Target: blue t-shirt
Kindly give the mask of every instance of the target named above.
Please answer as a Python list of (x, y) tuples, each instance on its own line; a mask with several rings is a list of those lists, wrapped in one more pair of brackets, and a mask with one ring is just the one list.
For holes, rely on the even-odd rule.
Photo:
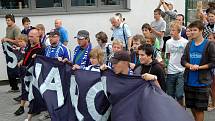
[[(127, 24), (121, 23), (119, 27), (113, 29), (113, 32), (112, 37), (114, 37), (114, 39), (117, 39), (123, 42), (123, 46), (125, 47), (126, 43), (128, 46), (128, 38), (131, 37), (131, 33), (129, 28)], [(125, 33), (125, 38), (124, 40), (124, 35)], [(124, 30), (124, 34), (123, 33)]]
[(67, 58), (69, 61), (71, 59), (70, 56), (71, 55), (69, 50), (64, 45), (59, 42), (59, 44), (55, 47), (50, 46), (52, 45), (47, 46), (45, 50), (45, 55), (46, 57), (55, 58), (61, 57), (62, 59)]
[[(205, 46), (208, 40), (206, 38), (200, 45), (196, 46), (194, 40), (192, 40), (190, 48), (190, 53), (189, 51), (190, 55), (189, 55), (190, 57), (190, 61), (189, 63), (193, 65), (195, 65), (193, 64), (199, 65), (202, 57)], [(188, 80), (187, 82), (188, 86), (194, 86), (196, 87), (207, 86), (207, 84), (203, 84), (199, 83), (199, 71), (191, 71), (190, 69), (189, 73)]]
[(68, 41), (68, 34), (66, 30), (62, 27), (61, 26), (58, 30), (60, 34), (60, 41), (63, 45), (63, 43)]

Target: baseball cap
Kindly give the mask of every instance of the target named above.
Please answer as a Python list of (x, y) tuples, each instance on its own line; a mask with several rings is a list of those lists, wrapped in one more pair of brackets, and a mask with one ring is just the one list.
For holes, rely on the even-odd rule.
[(48, 33), (47, 34), (47, 35), (52, 36), (56, 35), (60, 36), (60, 34), (58, 30), (54, 29), (53, 29)]
[(174, 5), (173, 4), (173, 0), (165, 0), (165, 3), (170, 4)]
[(89, 38), (89, 32), (85, 30), (81, 30), (80, 31), (79, 30), (77, 34), (74, 38), (80, 39)]
[(118, 51), (120, 52), (115, 52), (113, 57), (112, 57), (110, 61), (111, 61), (112, 64), (116, 64), (120, 61), (126, 61), (130, 62), (130, 56), (127, 51)]

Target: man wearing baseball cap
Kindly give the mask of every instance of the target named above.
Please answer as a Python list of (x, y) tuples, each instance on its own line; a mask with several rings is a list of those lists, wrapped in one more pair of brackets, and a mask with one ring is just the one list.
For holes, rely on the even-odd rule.
[(58, 30), (54, 29), (52, 30), (48, 33), (46, 34), (49, 35), (50, 44), (52, 45), (47, 46), (45, 50), (45, 56), (48, 57), (54, 58), (58, 58), (59, 61), (60, 59), (60, 61), (64, 59), (70, 60), (70, 52), (68, 48), (60, 42), (60, 34)]
[[(130, 56), (127, 51), (119, 51), (113, 54), (115, 55), (111, 58), (111, 62), (113, 66), (113, 70), (115, 74), (133, 75), (134, 75), (134, 74), (131, 68), (130, 67)], [(141, 76), (144, 80), (149, 81), (154, 81), (156, 86), (160, 87), (160, 86), (156, 78), (157, 78), (157, 76), (152, 74), (146, 73), (144, 74), (141, 75)]]
[(60, 36), (59, 30), (58, 32), (56, 29), (52, 29), (49, 33), (46, 34), (50, 36), (56, 35)]
[(88, 39), (89, 41), (89, 32), (85, 30), (82, 30), (78, 31), (77, 35), (73, 38), (76, 38), (80, 40), (84, 39)]
[(129, 66), (130, 60), (130, 56), (127, 51), (121, 51), (114, 53), (114, 55), (111, 59), (112, 67), (113, 65), (113, 70), (115, 73), (116, 74), (132, 75), (133, 75), (133, 72), (130, 68), (130, 64)]
[(78, 69), (83, 68), (89, 66), (90, 62), (89, 58), (89, 54), (92, 48), (92, 46), (90, 42), (89, 33), (87, 30), (80, 30), (74, 38), (76, 38), (78, 43), (78, 47), (77, 45), (74, 51), (73, 65), (73, 69)]

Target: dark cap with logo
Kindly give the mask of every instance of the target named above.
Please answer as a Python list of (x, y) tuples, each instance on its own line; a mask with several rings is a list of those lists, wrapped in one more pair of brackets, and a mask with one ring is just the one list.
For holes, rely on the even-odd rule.
[(85, 30), (80, 30), (79, 32), (78, 30), (77, 36), (76, 36), (73, 38), (82, 39), (89, 38), (89, 32)]
[(115, 52), (113, 57), (111, 58), (111, 62), (112, 64), (116, 64), (120, 61), (126, 61), (130, 62), (130, 56), (127, 51), (118, 51), (120, 52)]
[(60, 36), (60, 34), (58, 30), (54, 29), (53, 29), (48, 33), (47, 34), (47, 35), (52, 36), (56, 35)]

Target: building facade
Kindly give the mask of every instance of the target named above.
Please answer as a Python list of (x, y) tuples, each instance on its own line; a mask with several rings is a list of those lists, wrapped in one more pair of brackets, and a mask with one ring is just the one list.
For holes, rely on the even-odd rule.
[[(6, 24), (4, 16), (8, 13), (13, 13), (16, 18), (16, 25), (23, 29), (22, 25), (21, 20), (23, 16), (28, 16), (31, 20), (31, 25), (34, 26), (41, 23), (45, 25), (46, 31), (47, 32), (54, 28), (54, 19), (62, 19), (63, 25), (67, 30), (69, 35), (69, 47), (73, 53), (74, 48), (77, 44), (77, 42), (74, 38), (78, 31), (78, 30), (85, 29), (89, 31), (91, 40), (94, 46), (96, 45), (95, 34), (100, 31), (106, 32), (108, 36), (110, 41), (112, 31), (111, 30), (111, 24), (109, 20), (116, 12), (121, 12), (126, 22), (129, 26), (133, 35), (136, 34), (141, 34), (141, 26), (145, 23), (149, 23), (154, 20), (153, 17), (153, 11), (157, 6), (160, 0), (1, 0), (0, 5), (0, 38), (4, 38), (6, 29)], [(0, 80), (7, 80), (6, 68), (6, 64), (3, 52), (0, 45)], [(185, 14), (185, 0), (174, 0), (174, 8), (180, 13)]]

